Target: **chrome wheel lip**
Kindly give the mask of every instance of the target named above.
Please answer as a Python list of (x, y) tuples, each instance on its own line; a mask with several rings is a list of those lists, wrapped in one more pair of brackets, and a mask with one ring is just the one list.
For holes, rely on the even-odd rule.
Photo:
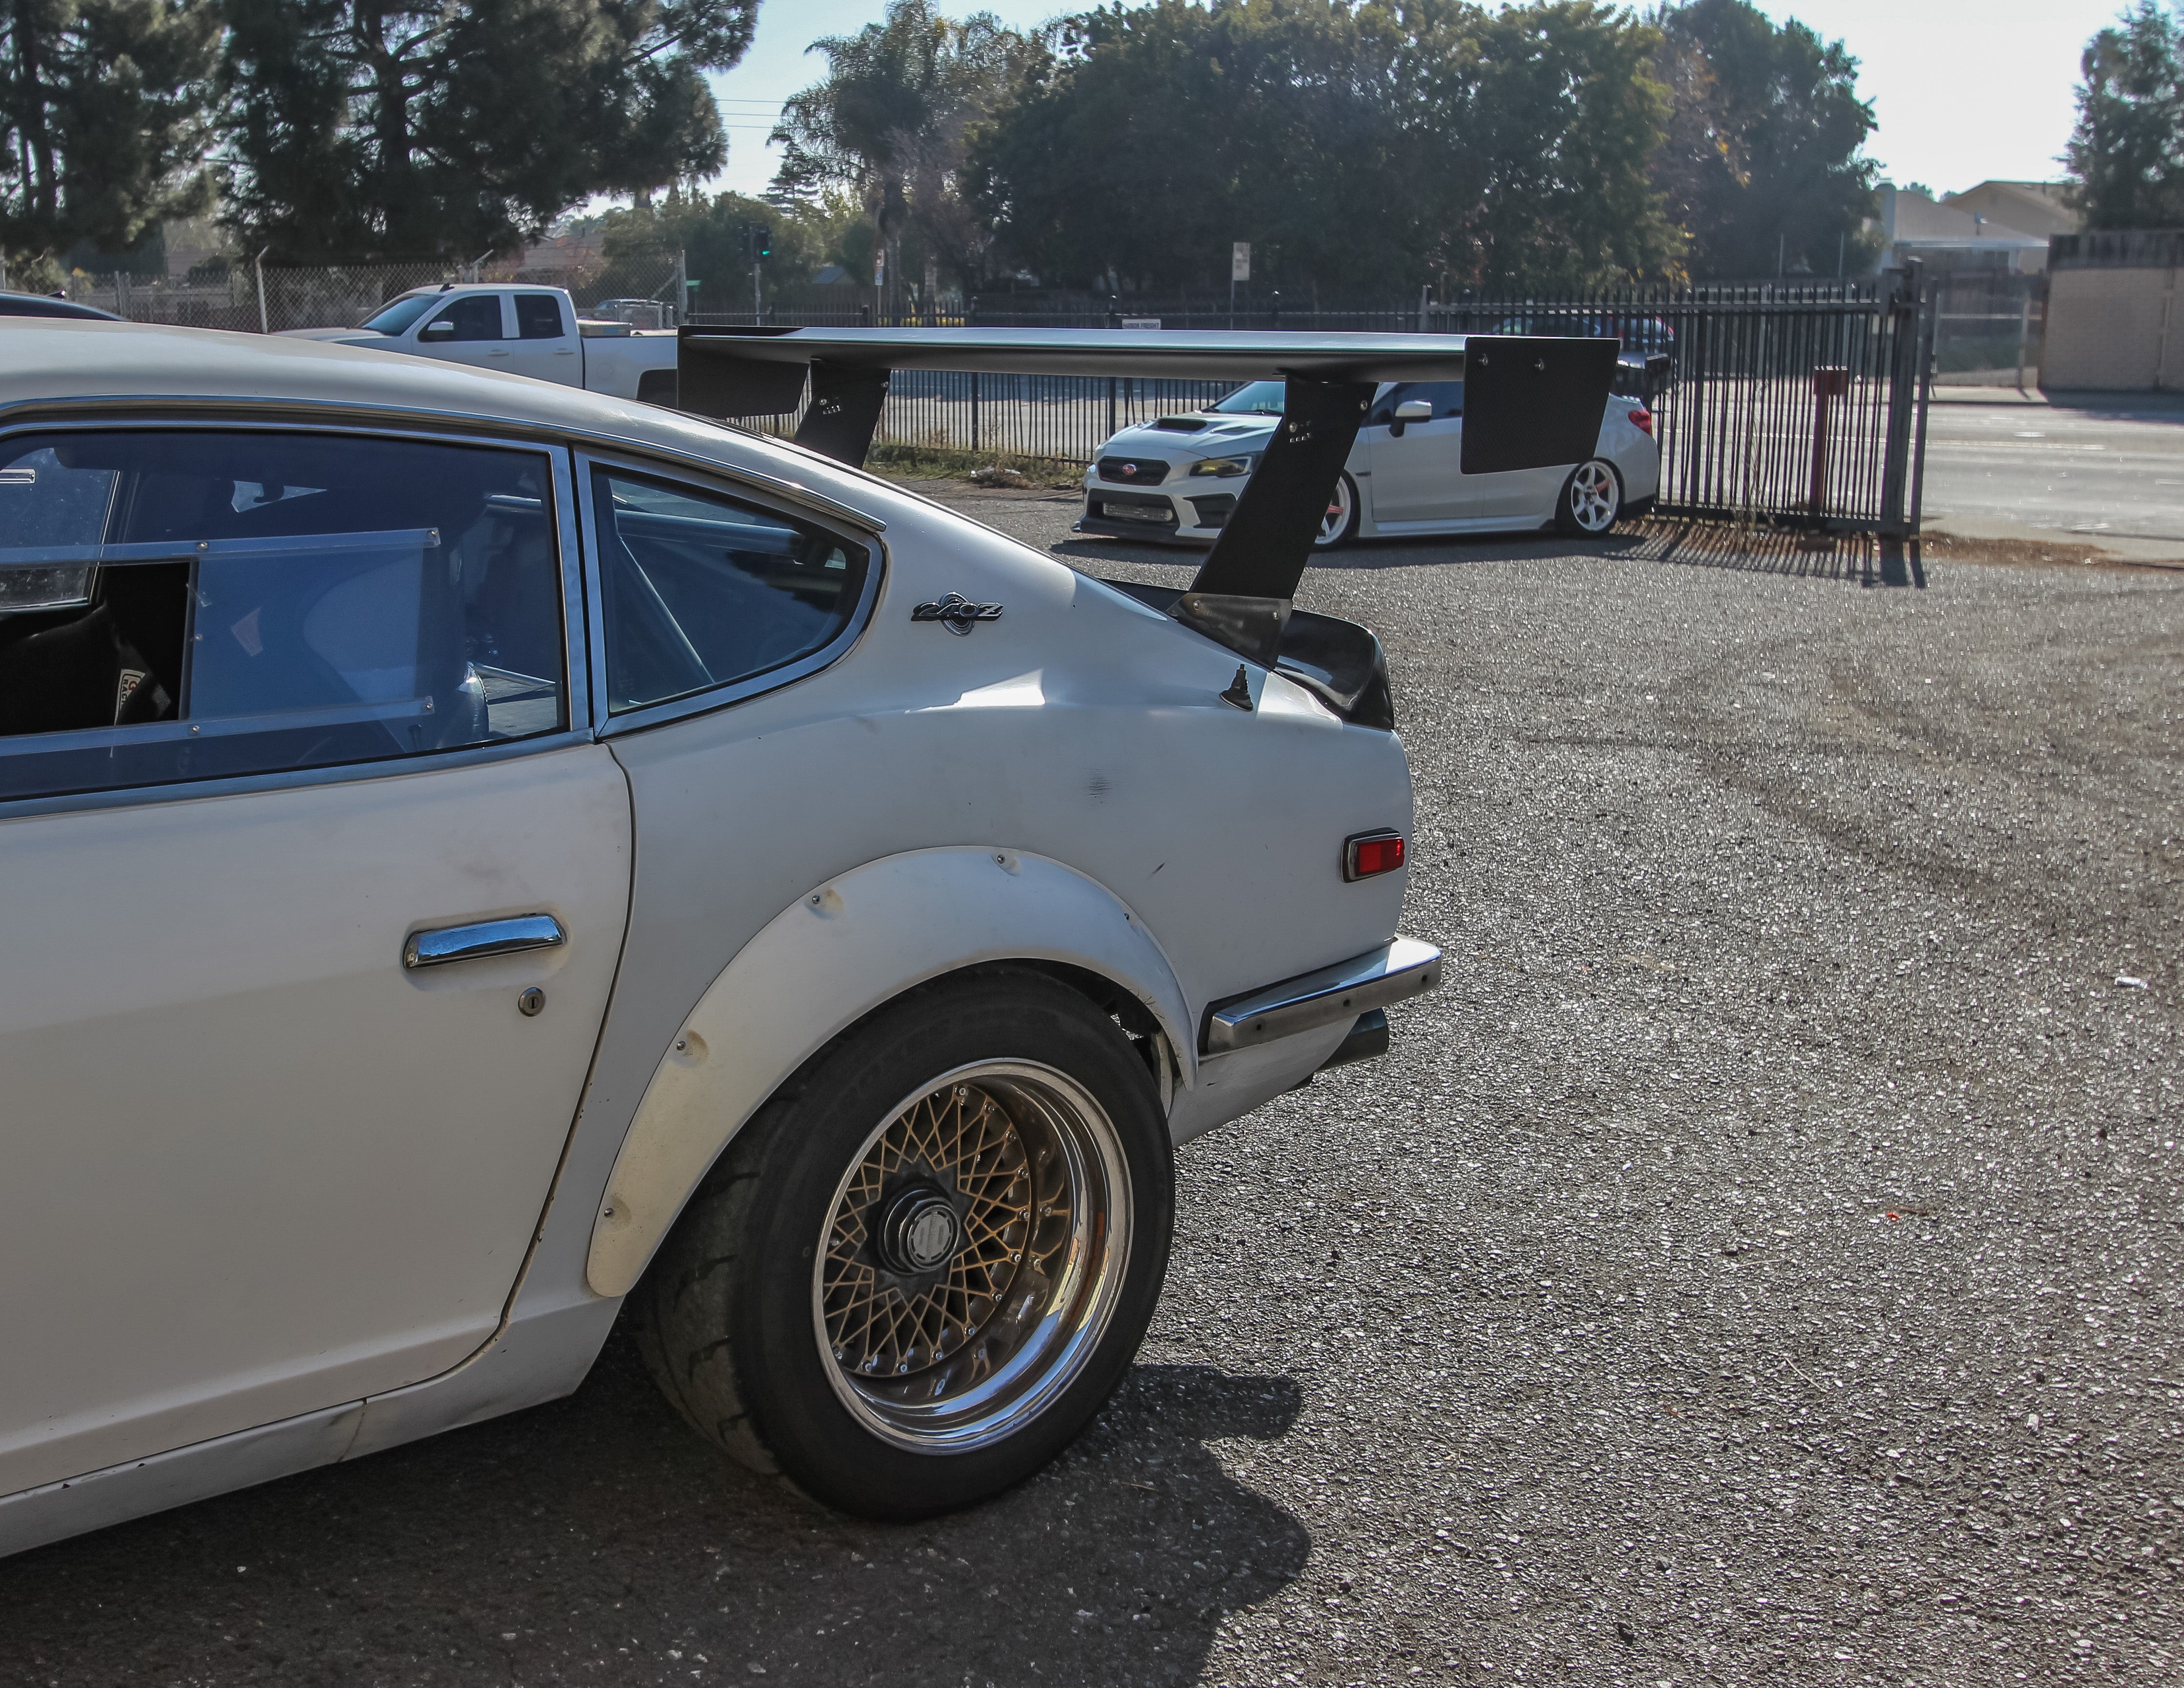
[(1593, 459), (1574, 470), (1567, 495), (1573, 521), (1586, 533), (1602, 533), (1611, 528), (1620, 508), (1619, 483), (1613, 467), (1603, 460)]
[(1315, 545), (1324, 546), (1333, 544), (1340, 538), (1349, 525), (1352, 500), (1348, 477), (1345, 475), (1338, 476), (1332, 499), (1314, 540)]
[[(976, 1061), (937, 1075), (891, 1107), (850, 1158), (821, 1221), (811, 1277), (812, 1329), (819, 1360), (837, 1398), (863, 1429), (905, 1451), (938, 1455), (967, 1452), (1000, 1442), (1033, 1423), (1075, 1380), (1100, 1345), (1121, 1296), (1132, 1241), (1130, 1177), (1119, 1136), (1106, 1111), (1084, 1086), (1058, 1069), (1025, 1060)], [(989, 1084), (1032, 1094), (1061, 1154), (1071, 1194), (1072, 1228), (1048, 1305), (1000, 1367), (959, 1396), (925, 1403), (861, 1386), (834, 1356), (826, 1308), (828, 1243), (838, 1213), (865, 1160), (901, 1117), (936, 1092), (958, 1085)], [(922, 1373), (902, 1380), (905, 1392)]]

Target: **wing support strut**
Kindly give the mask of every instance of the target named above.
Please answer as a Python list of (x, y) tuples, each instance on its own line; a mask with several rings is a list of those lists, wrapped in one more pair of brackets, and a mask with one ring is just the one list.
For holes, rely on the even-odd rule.
[(1327, 379), (1286, 374), (1284, 417), (1190, 587), (1169, 613), (1265, 666), (1273, 667), (1293, 599), (1376, 389), (1375, 382)]

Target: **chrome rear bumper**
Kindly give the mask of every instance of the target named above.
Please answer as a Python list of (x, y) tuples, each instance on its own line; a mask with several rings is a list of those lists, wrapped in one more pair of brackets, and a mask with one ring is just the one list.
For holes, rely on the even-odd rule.
[(1201, 1051), (1210, 1055), (1246, 1048), (1358, 1016), (1437, 988), (1440, 979), (1441, 952), (1433, 945), (1400, 936), (1386, 945), (1349, 961), (1213, 1004), (1208, 1010), (1201, 1035)]

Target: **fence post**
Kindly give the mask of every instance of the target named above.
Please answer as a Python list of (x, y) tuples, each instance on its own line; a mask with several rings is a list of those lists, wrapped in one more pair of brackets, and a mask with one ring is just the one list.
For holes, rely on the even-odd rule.
[(1909, 471), (1910, 487), (1909, 534), (1915, 538), (1921, 530), (1923, 504), (1923, 471), (1939, 315), (1938, 296), (1922, 296), (1919, 309), (1920, 326), (1918, 336), (1915, 437)]
[(1915, 257), (1906, 259), (1903, 269), (1897, 273), (1886, 304), (1889, 344), (1887, 410), (1885, 435), (1880, 529), (1885, 535), (1898, 538), (1908, 537), (1907, 506), (1921, 331), (1922, 262)]
[(1117, 431), (1117, 377), (1109, 376), (1106, 382), (1106, 415), (1107, 433), (1111, 437)]
[(265, 288), (262, 261), (266, 251), (270, 248), (262, 247), (254, 259), (260, 320), (261, 333), (270, 333), (270, 327)]
[(971, 448), (975, 453), (979, 449), (980, 443), (980, 379), (978, 372), (973, 370), (971, 375)]

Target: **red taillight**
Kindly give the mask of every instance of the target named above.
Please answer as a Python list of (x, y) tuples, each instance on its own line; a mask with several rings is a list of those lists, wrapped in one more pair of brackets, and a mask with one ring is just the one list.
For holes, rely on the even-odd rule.
[(1403, 867), (1406, 852), (1405, 839), (1399, 834), (1388, 831), (1352, 836), (1345, 841), (1343, 861), (1344, 879), (1352, 881), (1393, 872)]
[(1649, 410), (1644, 408), (1632, 409), (1628, 414), (1629, 420), (1631, 423), (1650, 437), (1652, 432), (1652, 419)]

